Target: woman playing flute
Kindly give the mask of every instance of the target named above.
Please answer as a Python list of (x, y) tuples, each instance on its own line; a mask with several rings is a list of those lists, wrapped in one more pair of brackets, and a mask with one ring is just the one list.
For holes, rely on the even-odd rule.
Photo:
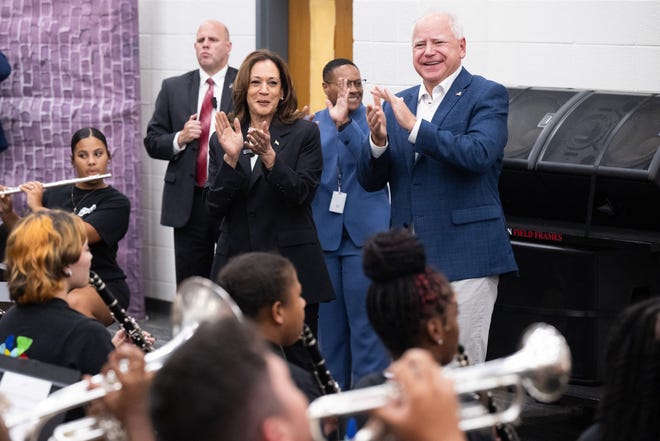
[[(42, 182), (30, 181), (19, 187), (27, 196), (27, 204), (32, 212), (56, 208), (75, 213), (83, 220), (90, 250), (93, 256), (91, 268), (105, 283), (124, 309), (128, 308), (130, 293), (125, 274), (116, 261), (118, 243), (125, 235), (128, 229), (130, 210), (130, 203), (127, 197), (101, 179), (54, 187), (44, 190)], [(71, 161), (78, 178), (106, 174), (111, 155), (104, 134), (94, 128), (83, 128), (74, 133), (71, 142)], [(91, 285), (86, 284), (70, 291), (67, 300), (70, 306), (87, 316), (95, 318), (107, 326), (113, 322), (109, 309)], [(4, 213), (7, 203), (7, 196), (1, 196), (0, 201)]]

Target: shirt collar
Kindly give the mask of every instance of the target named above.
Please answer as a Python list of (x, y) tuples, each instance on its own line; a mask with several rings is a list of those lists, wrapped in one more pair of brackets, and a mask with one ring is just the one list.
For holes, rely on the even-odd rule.
[(200, 82), (202, 85), (206, 82), (208, 78), (212, 78), (216, 86), (217, 85), (222, 85), (228, 69), (228, 65), (225, 65), (222, 69), (212, 76), (209, 76), (203, 69), (199, 68)]
[[(431, 100), (434, 101), (440, 97), (443, 97), (446, 93), (451, 87), (463, 68), (461, 65), (457, 70), (446, 78), (433, 88)], [(420, 102), (424, 97), (428, 97), (429, 95), (426, 90), (423, 81), (419, 88), (418, 97), (418, 102)]]

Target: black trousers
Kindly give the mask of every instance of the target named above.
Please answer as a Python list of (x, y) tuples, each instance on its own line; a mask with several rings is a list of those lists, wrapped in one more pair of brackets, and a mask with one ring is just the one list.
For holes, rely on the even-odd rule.
[(220, 220), (211, 218), (205, 208), (205, 190), (200, 187), (195, 187), (191, 216), (187, 224), (180, 228), (174, 228), (174, 240), (176, 275), (177, 285), (182, 281), (191, 276), (200, 276), (209, 278), (214, 255), (215, 244), (218, 238)]

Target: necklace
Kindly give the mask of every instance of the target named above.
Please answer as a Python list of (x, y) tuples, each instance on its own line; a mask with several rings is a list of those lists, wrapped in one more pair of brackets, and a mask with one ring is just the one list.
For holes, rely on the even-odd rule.
[(99, 189), (85, 190), (78, 189), (79, 192), (85, 192), (81, 198), (76, 202), (74, 198), (74, 190), (76, 188), (74, 184), (71, 188), (70, 196), (74, 214), (79, 215), (79, 211), (78, 207), (83, 207), (83, 203), (87, 198), (87, 197), (96, 192)]

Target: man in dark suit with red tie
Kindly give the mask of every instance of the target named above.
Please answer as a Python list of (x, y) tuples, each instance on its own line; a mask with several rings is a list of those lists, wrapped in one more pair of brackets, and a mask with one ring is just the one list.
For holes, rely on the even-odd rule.
[(208, 165), (208, 140), (214, 130), (213, 115), (216, 110), (228, 113), (232, 110), (232, 86), (237, 70), (227, 65), (228, 59), (232, 46), (228, 30), (224, 24), (215, 20), (208, 20), (201, 24), (197, 32), (194, 45), (200, 68), (179, 76), (165, 79), (156, 101), (154, 113), (148, 125), (144, 144), (150, 157), (169, 161), (164, 180), (161, 217), (161, 225), (174, 227), (174, 242), (177, 285), (186, 278), (195, 275), (209, 277), (214, 251), (214, 245), (217, 239), (219, 219), (214, 219), (205, 212), (204, 195)]

